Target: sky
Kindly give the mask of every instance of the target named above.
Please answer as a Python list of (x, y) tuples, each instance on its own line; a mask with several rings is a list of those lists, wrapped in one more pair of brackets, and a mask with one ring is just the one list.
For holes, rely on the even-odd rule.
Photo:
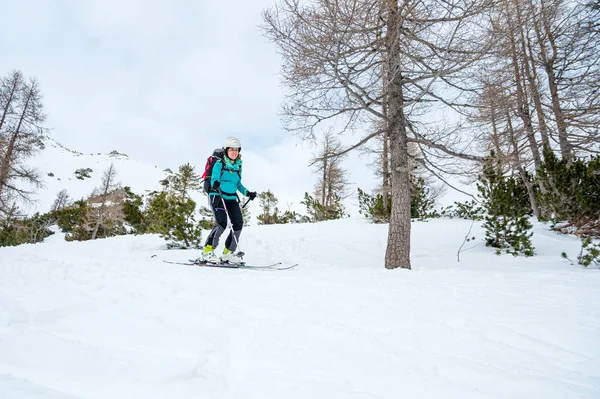
[[(16, 68), (26, 76), (37, 78), (43, 94), (50, 136), (67, 147), (85, 153), (107, 153), (115, 149), (147, 164), (174, 169), (188, 161), (202, 171), (207, 156), (231, 134), (241, 140), (245, 166), (245, 179), (254, 174), (248, 189), (255, 191), (272, 190), (282, 203), (299, 202), (305, 191), (312, 192), (317, 176), (307, 167), (314, 150), (284, 130), (279, 114), (283, 98), (279, 73), (281, 62), (275, 46), (262, 35), (259, 28), (262, 10), (275, 4), (275, 0), (234, 1), (176, 0), (170, 1), (138, 0), (28, 0), (12, 1), (4, 0), (2, 6), (3, 22), (0, 26), (0, 74), (4, 76)], [(348, 169), (352, 193), (359, 187), (369, 191), (379, 183), (369, 166), (373, 159), (353, 153), (342, 165)]]

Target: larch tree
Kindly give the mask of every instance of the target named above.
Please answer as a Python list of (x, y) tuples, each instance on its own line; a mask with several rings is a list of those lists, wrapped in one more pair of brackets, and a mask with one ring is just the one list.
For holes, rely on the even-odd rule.
[(600, 133), (597, 127), (600, 123), (600, 35), (590, 28), (590, 14), (586, 12), (585, 4), (563, 0), (529, 0), (525, 3), (527, 20), (531, 30), (532, 54), (537, 65), (544, 73), (546, 89), (544, 99), (548, 110), (547, 114), (551, 116), (562, 159), (569, 160), (579, 153), (598, 152), (600, 144)]
[(315, 186), (315, 199), (324, 207), (332, 207), (336, 206), (338, 201), (348, 196), (348, 188), (347, 171), (342, 167), (341, 163), (347, 154), (338, 155), (343, 149), (341, 142), (329, 131), (322, 138), (318, 155), (310, 162), (310, 166), (314, 167), (318, 176), (317, 182)]
[(482, 160), (477, 155), (467, 154), (458, 129), (449, 130), (429, 127), (423, 122), (429, 114), (439, 112), (439, 107), (464, 107), (460, 94), (463, 89), (459, 74), (473, 65), (486, 51), (481, 46), (485, 20), (480, 13), (488, 8), (487, 1), (437, 0), (318, 0), (302, 3), (298, 0), (283, 0), (264, 12), (263, 31), (278, 47), (283, 59), (282, 76), (289, 93), (283, 106), (284, 124), (289, 131), (296, 133), (303, 139), (315, 140), (317, 125), (329, 124), (337, 127), (336, 134), (367, 132), (356, 143), (345, 148), (340, 154), (356, 149), (386, 132), (389, 136), (390, 172), (392, 209), (385, 260), (386, 269), (410, 268), (410, 240), (411, 222), (409, 142), (417, 143), (422, 148), (472, 160)]
[(123, 205), (125, 198), (125, 192), (121, 187), (120, 183), (116, 181), (117, 170), (112, 163), (103, 174), (101, 186), (95, 189), (88, 200), (89, 205), (84, 224), (84, 229), (89, 232), (91, 241), (96, 239), (100, 231), (103, 238), (104, 237), (115, 235), (120, 228), (125, 217), (123, 209)]
[(25, 165), (25, 161), (39, 150), (43, 145), (42, 138), (46, 116), (43, 112), (42, 98), (37, 81), (33, 79), (27, 80), (20, 71), (13, 71), (5, 77), (0, 79), (0, 216), (14, 208), (15, 201), (31, 202), (31, 193), (29, 187), (38, 188), (42, 186), (41, 177), (36, 170)]
[(57, 196), (51, 208), (50, 212), (54, 212), (59, 211), (65, 208), (66, 207), (71, 205), (71, 202), (70, 197), (66, 189), (62, 189), (57, 195)]

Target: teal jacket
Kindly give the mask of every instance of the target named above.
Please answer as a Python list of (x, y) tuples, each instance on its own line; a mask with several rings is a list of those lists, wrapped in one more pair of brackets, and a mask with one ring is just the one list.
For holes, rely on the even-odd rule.
[[(215, 181), (220, 181), (220, 189), (223, 195), (223, 198), (227, 200), (236, 200), (237, 198), (236, 192), (238, 191), (247, 197), (248, 190), (241, 184), (242, 162), (239, 158), (232, 162), (226, 155), (223, 160), (219, 160), (214, 164), (211, 179), (211, 187), (213, 186)], [(208, 195), (212, 196), (219, 195), (219, 193), (211, 191)]]

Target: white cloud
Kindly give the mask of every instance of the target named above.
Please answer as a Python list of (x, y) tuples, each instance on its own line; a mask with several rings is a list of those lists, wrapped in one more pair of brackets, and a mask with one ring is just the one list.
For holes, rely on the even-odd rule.
[[(312, 192), (316, 176), (306, 167), (312, 152), (307, 146), (283, 131), (278, 114), (283, 94), (278, 75), (280, 63), (275, 46), (267, 41), (258, 28), (263, 10), (274, 4), (274, 0), (248, 1), (233, 0), (211, 1), (176, 0), (171, 2), (132, 0), (99, 0), (55, 2), (28, 0), (3, 4), (3, 14), (11, 16), (0, 28), (0, 45), (4, 52), (0, 60), (0, 74), (4, 75), (13, 69), (19, 69), (27, 76), (37, 77), (44, 95), (44, 102), (52, 137), (68, 147), (87, 153), (105, 153), (115, 149), (143, 162), (163, 168), (190, 162), (201, 169), (208, 154), (229, 135), (238, 135), (244, 144), (245, 179), (249, 187), (259, 191), (271, 189), (280, 197), (282, 209), (289, 202), (299, 203), (305, 191)], [(353, 155), (347, 163), (351, 172), (351, 180), (363, 188), (374, 180), (361, 156)]]

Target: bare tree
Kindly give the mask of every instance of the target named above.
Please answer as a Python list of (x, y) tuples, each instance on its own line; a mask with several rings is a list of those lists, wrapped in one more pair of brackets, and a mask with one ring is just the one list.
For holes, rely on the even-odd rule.
[(62, 209), (70, 205), (71, 201), (70, 202), (70, 198), (66, 189), (62, 189), (57, 195), (57, 197), (54, 202), (51, 208), (51, 212), (54, 212)]
[[(542, 163), (542, 145), (552, 149), (556, 141), (564, 159), (570, 159), (578, 152), (592, 152), (597, 150), (599, 139), (596, 128), (600, 112), (598, 101), (598, 59), (598, 38), (583, 29), (581, 7), (578, 3), (559, 0), (544, 1), (530, 0), (524, 3), (516, 0), (500, 0), (490, 14), (491, 26), (489, 38), (493, 51), (490, 55), (490, 61), (482, 65), (478, 74), (482, 89), (475, 91), (471, 101), (479, 106), (470, 116), (470, 121), (480, 123), (485, 131), (484, 137), (494, 149), (498, 161), (521, 177), (527, 189), (532, 208), (537, 216), (547, 215), (547, 210), (538, 207), (530, 176), (538, 171)], [(552, 189), (541, 183), (539, 187), (543, 194)]]
[(600, 122), (600, 55), (600, 36), (590, 26), (584, 4), (562, 0), (529, 0), (527, 4), (529, 21), (533, 34), (533, 49), (539, 66), (545, 72), (546, 78), (548, 107), (554, 120), (562, 158), (568, 160), (572, 158), (575, 150), (586, 152), (593, 150), (597, 151), (600, 138), (597, 127)]
[(96, 239), (98, 233), (101, 228), (105, 230), (113, 230), (119, 226), (124, 221), (123, 204), (125, 197), (125, 191), (121, 188), (120, 183), (115, 182), (116, 176), (116, 169), (112, 163), (104, 173), (101, 186), (95, 189), (88, 200), (89, 208), (84, 225), (85, 230), (89, 231), (92, 240)]
[(42, 187), (41, 178), (35, 170), (24, 165), (24, 160), (33, 155), (42, 146), (41, 137), (44, 130), (42, 125), (46, 117), (42, 111), (41, 95), (35, 78), (26, 81), (20, 71), (14, 71), (4, 78), (0, 79), (0, 213), (5, 213), (12, 205), (14, 200), (30, 201), (31, 191), (17, 186), (18, 181), (24, 182), (35, 187)]
[(600, 0), (590, 0), (586, 5), (586, 13), (585, 18), (587, 30), (593, 33), (600, 34)]
[[(597, 127), (600, 122), (600, 50), (600, 36), (594, 30), (594, 9), (591, 3), (586, 14), (582, 3), (560, 0), (520, 2), (516, 0), (500, 0), (490, 14), (491, 28), (488, 37), (492, 51), (487, 62), (482, 64), (476, 75), (481, 88), (473, 92), (471, 102), (476, 106), (469, 116), (469, 122), (484, 132), (481, 142), (488, 151), (492, 148), (505, 173), (518, 175), (527, 188), (531, 205), (536, 216), (547, 217), (551, 210), (538, 206), (531, 177), (538, 172), (543, 161), (542, 146), (554, 149), (555, 143), (563, 158), (568, 160), (575, 156), (600, 150), (600, 135)], [(542, 195), (554, 190), (550, 182), (540, 182), (539, 187)]]
[[(537, 87), (530, 85), (533, 81), (524, 39), (522, 20), (518, 6), (511, 0), (498, 1), (498, 12), (491, 15), (492, 23), (489, 39), (494, 45), (493, 57), (490, 61), (482, 64), (476, 76), (480, 83), (481, 88), (475, 92), (471, 101), (478, 106), (470, 115), (470, 121), (477, 123), (487, 133), (482, 136), (482, 141), (488, 153), (493, 150), (496, 162), (504, 173), (518, 174), (528, 191), (530, 202), (536, 216), (540, 215), (534, 188), (528, 172), (532, 164), (536, 171), (540, 168), (542, 160), (540, 144), (548, 141), (547, 133), (540, 123), (540, 130), (536, 128), (533, 116), (535, 108), (530, 107), (530, 93), (533, 98), (539, 97)], [(543, 132), (541, 141), (538, 135), (539, 131)], [(544, 122), (543, 114), (538, 120)]]
[(381, 131), (381, 134), (371, 140), (375, 145), (365, 145), (357, 149), (361, 156), (370, 157), (374, 157), (374, 161), (366, 165), (374, 170), (374, 175), (381, 180), (381, 184), (374, 189), (374, 194), (381, 194), (383, 199), (383, 209), (385, 214), (390, 214), (390, 209), (389, 205), (391, 197), (391, 181), (390, 162), (389, 139), (389, 134), (384, 128), (382, 123), (378, 126), (373, 126), (375, 130)]
[[(527, 13), (527, 7), (523, 7), (517, 0), (511, 0), (515, 11), (511, 11), (511, 7), (506, 7), (506, 11), (507, 19), (511, 20), (510, 15), (513, 12), (515, 16), (508, 27), (518, 29), (517, 43), (514, 50), (515, 54), (513, 58), (513, 66), (520, 65), (515, 60), (518, 56), (522, 70), (522, 74), (527, 78), (523, 85), (528, 91), (534, 105), (537, 116), (538, 126), (542, 144), (550, 149), (551, 145), (549, 137), (550, 133), (547, 123), (547, 119), (542, 100), (543, 89), (540, 83), (538, 69), (533, 48), (531, 30), (528, 22), (530, 19)], [(534, 161), (536, 161), (536, 171), (539, 166), (539, 162), (534, 151)]]
[(496, 8), (490, 17), (494, 28), (489, 36), (494, 44), (494, 65), (485, 69), (485, 75), (498, 74), (505, 79), (505, 73), (510, 70), (512, 76), (508, 77), (511, 84), (506, 88), (513, 99), (513, 111), (517, 116), (529, 142), (526, 157), (531, 156), (537, 172), (542, 161), (541, 152), (542, 145), (551, 148), (557, 142), (563, 159), (570, 159), (579, 153), (599, 151), (600, 137), (596, 128), (600, 120), (600, 92), (597, 88), (600, 84), (600, 36), (593, 29), (594, 12), (592, 6), (587, 14), (585, 5), (578, 2), (561, 0), (529, 0), (525, 2), (514, 0), (503, 0), (496, 3)]
[(345, 155), (336, 156), (336, 154), (342, 151), (343, 147), (340, 141), (334, 137), (333, 133), (329, 130), (323, 137), (319, 154), (309, 164), (315, 167), (320, 176), (315, 187), (315, 195), (320, 204), (326, 207), (332, 207), (336, 198), (344, 199), (349, 195), (347, 187), (348, 187), (347, 172), (339, 163), (345, 158)]
[(456, 107), (465, 106), (459, 94), (463, 87), (454, 78), (481, 56), (481, 11), (487, 7), (487, 1), (435, 0), (347, 0), (341, 1), (317, 0), (302, 6), (299, 0), (282, 0), (279, 4), (264, 12), (264, 31), (278, 46), (284, 60), (282, 76), (290, 92), (283, 109), (286, 128), (306, 139), (314, 139), (316, 125), (335, 122), (339, 133), (369, 130), (367, 135), (339, 154), (356, 149), (385, 132), (389, 135), (390, 163), (390, 178), (392, 190), (392, 212), (385, 261), (385, 268), (410, 268), (410, 192), (408, 142), (414, 142), (433, 151), (479, 161), (481, 157), (466, 153), (458, 128), (450, 132), (429, 128), (421, 122), (436, 103)]

